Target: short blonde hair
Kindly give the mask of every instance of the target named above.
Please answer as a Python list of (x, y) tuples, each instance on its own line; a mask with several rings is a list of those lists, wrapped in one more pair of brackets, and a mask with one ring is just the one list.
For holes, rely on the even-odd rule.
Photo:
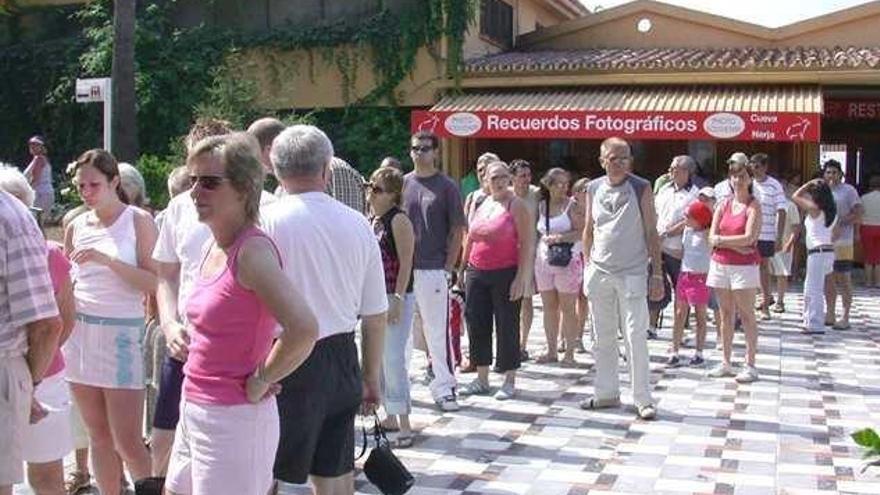
[(27, 206), (32, 208), (35, 198), (35, 192), (22, 172), (17, 167), (0, 162), (0, 189), (1, 189), (14, 196)]
[(204, 155), (212, 155), (220, 161), (224, 168), (225, 175), (234, 189), (245, 196), (245, 219), (255, 224), (259, 221), (259, 207), (265, 173), (260, 160), (260, 150), (258, 142), (252, 135), (242, 132), (237, 132), (225, 135), (208, 137), (200, 141), (191, 149), (187, 158), (187, 166), (191, 165), (192, 161)]

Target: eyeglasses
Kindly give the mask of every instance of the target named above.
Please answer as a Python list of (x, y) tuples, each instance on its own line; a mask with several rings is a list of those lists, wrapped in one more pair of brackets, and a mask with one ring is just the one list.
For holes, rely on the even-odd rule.
[(433, 151), (434, 148), (431, 146), (411, 146), (410, 151), (416, 153), (427, 153)]
[(619, 164), (628, 163), (632, 161), (632, 156), (607, 156), (602, 159), (611, 163), (615, 163)]
[(190, 175), (189, 178), (190, 187), (193, 188), (198, 184), (203, 188), (210, 191), (218, 189), (222, 183), (229, 179), (225, 177), (210, 175), (203, 175), (199, 176), (195, 175)]

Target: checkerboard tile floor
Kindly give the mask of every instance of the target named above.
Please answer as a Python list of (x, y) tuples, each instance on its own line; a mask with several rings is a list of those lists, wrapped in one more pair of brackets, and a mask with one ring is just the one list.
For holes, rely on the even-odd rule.
[[(848, 434), (868, 425), (880, 426), (880, 290), (857, 290), (850, 330), (807, 336), (797, 333), (802, 300), (796, 289), (787, 296), (788, 312), (760, 325), (758, 364), (761, 379), (743, 386), (730, 379), (707, 379), (704, 371), (717, 362), (718, 352), (708, 350), (706, 368), (668, 368), (664, 365), (670, 334), (667, 327), (657, 341), (650, 341), (652, 381), (659, 410), (656, 422), (637, 421), (628, 399), (626, 373), (621, 367), (624, 405), (616, 409), (581, 411), (577, 401), (593, 391), (590, 355), (578, 354), (582, 370), (526, 363), (518, 376), (517, 399), (501, 403), (490, 397), (466, 398), (460, 412), (440, 414), (433, 404), (423, 378), (425, 360), (415, 351), (412, 369), (415, 427), (419, 430), (413, 448), (395, 450), (417, 479), (412, 495), (534, 494), (543, 495), (686, 493), (718, 495), (880, 493), (880, 471), (861, 473), (861, 453)], [(532, 356), (540, 355), (544, 339), (539, 307), (528, 346)], [(355, 485), (359, 494), (379, 493), (359, 471)], [(741, 359), (745, 348), (741, 335), (737, 333), (735, 355)], [(715, 344), (714, 327), (710, 325), (708, 348)], [(16, 486), (15, 495), (31, 494), (27, 487)], [(492, 374), (492, 386), (501, 385), (501, 375)], [(475, 375), (459, 375), (462, 384)], [(289, 486), (282, 493), (296, 493)]]
[[(717, 363), (719, 351), (708, 350), (705, 368), (667, 368), (664, 363), (670, 336), (669, 329), (662, 331), (660, 340), (650, 341), (652, 381), (659, 412), (656, 422), (637, 421), (627, 393), (626, 371), (621, 367), (624, 405), (616, 409), (581, 411), (577, 402), (593, 390), (589, 355), (577, 355), (584, 369), (567, 369), (527, 362), (518, 377), (517, 399), (501, 403), (490, 397), (463, 398), (461, 412), (441, 414), (433, 405), (423, 379), (424, 361), (417, 352), (413, 367), (414, 424), (420, 431), (412, 448), (395, 451), (417, 479), (412, 494), (536, 494), (540, 495), (682, 493), (729, 495), (867, 493), (880, 493), (880, 472), (861, 473), (861, 453), (848, 434), (867, 425), (880, 426), (880, 291), (858, 290), (855, 299), (851, 330), (804, 336), (798, 330), (802, 299), (800, 293), (790, 292), (786, 302), (788, 312), (760, 325), (758, 364), (760, 381), (739, 385), (732, 378), (706, 379), (705, 369)], [(533, 356), (541, 354), (543, 338), (538, 310), (528, 349)], [(358, 493), (379, 493), (360, 473), (356, 483)], [(745, 353), (742, 334), (736, 334), (735, 361)], [(492, 374), (492, 386), (501, 386), (502, 375)], [(715, 344), (714, 326), (710, 325), (709, 349)], [(475, 375), (459, 375), (462, 384)]]

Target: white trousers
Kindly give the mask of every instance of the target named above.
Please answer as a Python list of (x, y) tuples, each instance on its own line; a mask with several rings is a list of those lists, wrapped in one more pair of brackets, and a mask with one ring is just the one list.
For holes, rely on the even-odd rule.
[(628, 362), (632, 386), (633, 402), (638, 407), (653, 403), (650, 390), (649, 361), (646, 332), (649, 322), (647, 299), (647, 275), (611, 275), (600, 272), (589, 265), (585, 271), (584, 290), (587, 295), (593, 320), (595, 339), (594, 354), (596, 375), (594, 386), (596, 399), (612, 399), (620, 397), (618, 369), (619, 353), (617, 341), (618, 335), (621, 329), (631, 357)]
[(414, 270), (413, 289), (421, 319), (433, 372), (435, 377), (430, 384), (430, 390), (433, 398), (437, 400), (453, 394), (456, 386), (451, 337), (448, 324), (449, 306), (449, 296), (446, 275), (444, 270)]
[(803, 291), (803, 324), (805, 329), (813, 331), (820, 331), (824, 329), (825, 313), (824, 284), (826, 276), (833, 271), (833, 265), (835, 257), (835, 252), (819, 252), (807, 255), (806, 274)]

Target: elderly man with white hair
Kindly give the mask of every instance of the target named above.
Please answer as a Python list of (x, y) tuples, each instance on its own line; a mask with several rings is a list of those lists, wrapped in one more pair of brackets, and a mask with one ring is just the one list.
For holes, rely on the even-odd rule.
[[(309, 479), (318, 495), (354, 493), (354, 420), (363, 403), (370, 410), (378, 401), (387, 304), (381, 254), (371, 227), (364, 216), (326, 194), (334, 151), (329, 138), (318, 127), (294, 124), (277, 136), (272, 144), (271, 159), (277, 177), (287, 193), (263, 212), (262, 226), (280, 249), (283, 269), (295, 286), (303, 288), (303, 297), (318, 319), (320, 335), (312, 353), (301, 367), (282, 381), (278, 402), (281, 425), (281, 439), (275, 463), (275, 478), (284, 482), (303, 486)], [(353, 335), (360, 318), (362, 329), (362, 372)]]
[[(676, 286), (683, 254), (682, 235), (685, 225), (685, 213), (690, 203), (697, 199), (699, 189), (692, 181), (698, 165), (689, 155), (680, 155), (673, 158), (669, 168), (670, 181), (657, 192), (654, 201), (657, 217), (657, 230), (661, 241), (663, 274), (664, 280), (669, 282), (671, 288)], [(667, 305), (671, 297), (671, 291), (669, 291), (662, 301), (649, 304), (650, 312), (650, 326), (648, 330), (648, 338), (656, 338), (657, 326), (660, 311)]]

